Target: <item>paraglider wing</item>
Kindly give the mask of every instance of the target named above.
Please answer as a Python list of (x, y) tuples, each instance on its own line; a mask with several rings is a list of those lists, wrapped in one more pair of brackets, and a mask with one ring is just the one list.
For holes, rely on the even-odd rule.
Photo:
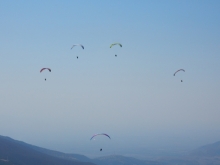
[(40, 73), (45, 70), (49, 70), (50, 73), (51, 71), (51, 69), (49, 68), (42, 68), (40, 71)]
[(116, 45), (120, 45), (118, 46), (122, 47), (122, 44), (120, 43), (114, 43), (110, 45), (110, 49), (111, 48)]
[(74, 44), (71, 48), (71, 49), (76, 46), (81, 46), (83, 50), (84, 48), (85, 47), (81, 44)]
[(111, 139), (109, 135), (104, 133), (100, 133), (102, 134), (96, 134), (92, 136), (90, 140), (92, 140), (95, 136), (102, 135), (106, 136), (110, 139)]
[(185, 71), (184, 69), (180, 69), (178, 70), (174, 73), (174, 77), (175, 76), (177, 72), (182, 71), (186, 72)]

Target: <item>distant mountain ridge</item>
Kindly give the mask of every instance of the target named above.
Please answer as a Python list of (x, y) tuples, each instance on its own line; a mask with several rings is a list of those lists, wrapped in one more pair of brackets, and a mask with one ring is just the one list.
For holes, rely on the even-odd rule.
[(216, 165), (220, 165), (220, 141), (215, 143), (203, 146), (198, 148), (191, 152), (188, 156), (176, 157), (161, 157), (154, 160), (140, 160), (135, 158), (117, 155), (105, 156), (93, 159), (91, 159), (83, 155), (77, 154), (68, 154), (39, 147), (25, 143), (24, 142), (15, 140), (9, 137), (4, 136), (0, 136), (0, 165), (207, 165), (211, 164)]
[(201, 147), (198, 147), (200, 148), (193, 150), (195, 151), (192, 151), (191, 155), (196, 156), (201, 156), (205, 157), (203, 156), (207, 157), (220, 156), (220, 141), (216, 142), (212, 144), (205, 145)]

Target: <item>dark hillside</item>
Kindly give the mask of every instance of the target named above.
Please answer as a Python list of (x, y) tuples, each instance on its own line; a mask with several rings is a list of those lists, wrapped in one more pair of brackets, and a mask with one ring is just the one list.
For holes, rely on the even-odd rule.
[(191, 155), (196, 156), (209, 157), (220, 156), (220, 141), (219, 141), (217, 142), (216, 142), (212, 144), (210, 144), (200, 147), (192, 152)]
[(29, 145), (23, 142), (17, 141), (5, 136), (0, 136), (0, 165), (8, 165), (12, 164), (21, 165), (92, 165), (92, 163), (88, 163), (76, 161), (71, 160), (63, 159), (42, 153), (34, 149), (32, 145)]

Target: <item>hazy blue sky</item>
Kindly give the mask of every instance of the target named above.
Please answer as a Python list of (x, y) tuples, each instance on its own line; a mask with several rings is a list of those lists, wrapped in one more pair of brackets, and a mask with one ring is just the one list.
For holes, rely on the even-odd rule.
[[(93, 0), (64, 0), (49, 0), (45, 1), (33, 0), (0, 0), (0, 62), (0, 83), (0, 134), (40, 146), (61, 151), (91, 155), (120, 154), (143, 154), (149, 150), (189, 149), (220, 140), (220, 73), (220, 0), (141, 0), (137, 1), (133, 0)], [(92, 135), (101, 132), (108, 133), (113, 139), (98, 138), (94, 141), (89, 140)], [(187, 71), (174, 77), (173, 73), (179, 68), (183, 68)], [(52, 73), (39, 72), (42, 67), (51, 67)], [(122, 48), (116, 46), (110, 49), (110, 44), (115, 42), (122, 42)], [(84, 51), (78, 46), (71, 50), (71, 45), (80, 43), (85, 46)], [(99, 152), (100, 146), (106, 146), (102, 153)], [(75, 56), (79, 56), (78, 61)], [(47, 81), (43, 81), (46, 76)]]

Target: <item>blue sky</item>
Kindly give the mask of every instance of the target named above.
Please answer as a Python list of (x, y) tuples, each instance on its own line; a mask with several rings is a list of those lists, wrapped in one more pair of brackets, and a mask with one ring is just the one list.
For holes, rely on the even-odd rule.
[[(0, 110), (0, 134), (44, 147), (66, 152), (79, 153), (90, 155), (99, 155), (100, 153), (94, 153), (99, 146), (98, 140), (94, 143), (88, 140), (95, 133), (104, 132), (110, 134), (112, 138), (111, 142), (102, 141), (109, 150), (101, 154), (141, 154), (150, 149), (164, 149), (177, 148), (190, 149), (205, 144), (220, 140), (219, 115), (220, 103), (220, 74), (219, 56), (220, 48), (220, 1), (191, 0), (181, 1), (167, 0), (149, 1), (145, 0), (133, 1), (98, 0), (94, 1), (85, 0), (79, 1), (39, 1), (12, 1), (0, 1), (0, 36), (1, 40), (0, 49), (1, 61), (0, 70), (1, 76), (0, 97), (1, 101)], [(38, 73), (42, 67), (51, 67), (52, 73)], [(172, 73), (183, 67), (187, 72), (179, 73), (175, 78)], [(122, 48), (116, 46), (110, 49), (110, 44), (115, 42), (122, 42)], [(71, 50), (71, 46), (78, 43), (83, 44), (85, 48), (76, 47)], [(46, 76), (47, 82), (43, 81)], [(75, 56), (79, 56), (78, 61)], [(183, 83), (179, 82), (183, 78)]]

